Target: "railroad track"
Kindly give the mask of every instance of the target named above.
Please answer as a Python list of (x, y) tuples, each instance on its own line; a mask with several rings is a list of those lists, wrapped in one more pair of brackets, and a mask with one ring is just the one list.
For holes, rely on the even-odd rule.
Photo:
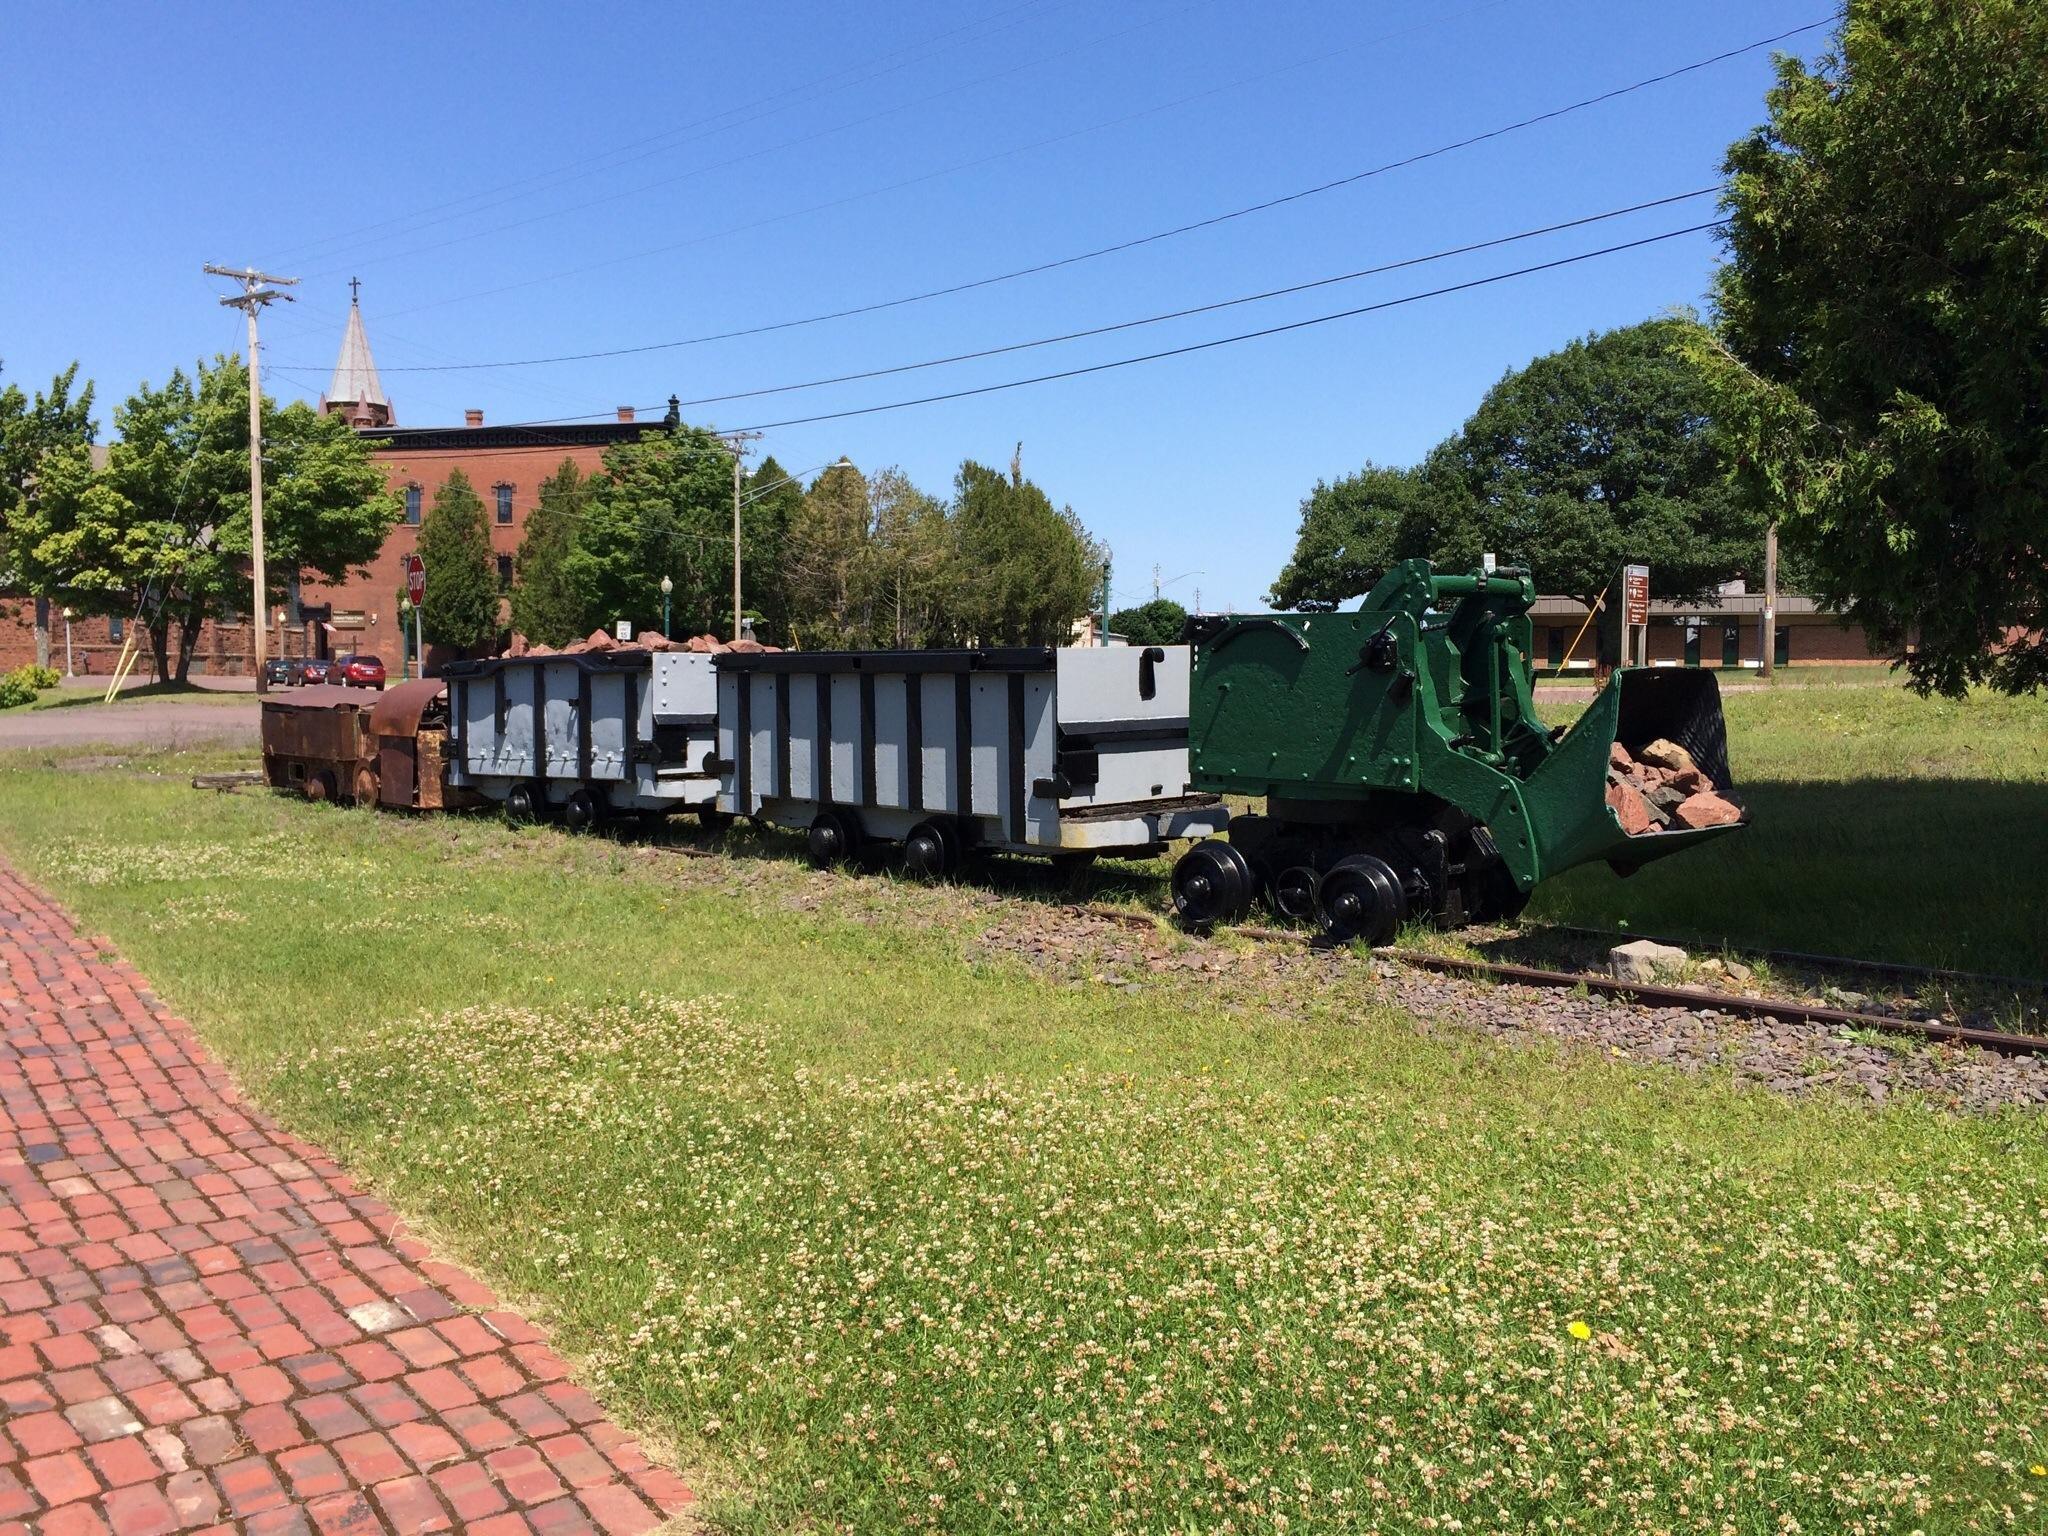
[[(1441, 955), (1389, 946), (1373, 950), (1375, 956), (1421, 970), (1556, 990), (1583, 990), (1651, 1006), (1701, 1010), (1755, 1019), (1806, 1023), (1833, 1028), (1859, 1028), (1946, 1044), (1971, 1046), (2010, 1055), (2048, 1055), (2048, 1037), (1883, 1014), (1857, 1012), (1785, 998), (1754, 997), (1703, 988), (1626, 981), (1598, 972), (1569, 971)], [(1150, 914), (1093, 903), (1074, 905), (1075, 912), (1136, 927), (1154, 928), (1158, 919)], [(1316, 936), (1305, 932), (1244, 924), (1226, 931), (1259, 941), (1313, 944)], [(1984, 983), (2000, 980), (1951, 971), (1950, 978)], [(1833, 964), (1829, 957), (1806, 957), (1809, 963)], [(2019, 982), (2020, 986), (2038, 988), (2038, 983)], [(1902, 967), (1914, 973), (1924, 968)]]

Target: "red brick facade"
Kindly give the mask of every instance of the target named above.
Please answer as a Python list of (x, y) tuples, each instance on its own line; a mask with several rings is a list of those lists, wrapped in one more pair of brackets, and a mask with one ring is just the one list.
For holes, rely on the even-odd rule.
[[(587, 474), (600, 470), (605, 449), (666, 428), (661, 422), (635, 422), (625, 409), (616, 422), (543, 428), (485, 426), (478, 411), (464, 428), (371, 428), (361, 434), (377, 444), (375, 458), (391, 486), (415, 498), (422, 519), (451, 471), (460, 467), (484, 503), (494, 553), (506, 574), (543, 483), (567, 458)], [(305, 630), (314, 654), (362, 651), (379, 655), (395, 676), (406, 650), (397, 604), (404, 588), (404, 562), (417, 547), (418, 525), (409, 518), (394, 528), (365, 575), (335, 586), (309, 581), (301, 591), (301, 605), (313, 609)], [(430, 663), (447, 659), (430, 647)]]

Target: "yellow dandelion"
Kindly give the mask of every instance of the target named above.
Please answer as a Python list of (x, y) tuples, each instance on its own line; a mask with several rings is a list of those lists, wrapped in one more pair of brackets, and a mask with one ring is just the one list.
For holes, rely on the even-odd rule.
[(1589, 1340), (1593, 1332), (1590, 1327), (1584, 1320), (1574, 1319), (1567, 1324), (1567, 1332), (1574, 1338), (1581, 1341)]
[(2041, 1464), (2034, 1464), (2029, 1467), (2029, 1475), (2036, 1477), (2048, 1477), (2048, 1467)]

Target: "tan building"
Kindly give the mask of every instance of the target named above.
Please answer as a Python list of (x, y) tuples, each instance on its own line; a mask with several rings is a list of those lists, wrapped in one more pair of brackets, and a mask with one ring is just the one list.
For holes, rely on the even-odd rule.
[[(1648, 659), (1652, 665), (1686, 665), (1733, 669), (1760, 667), (1763, 644), (1763, 595), (1747, 592), (1742, 582), (1731, 582), (1714, 599), (1689, 601), (1658, 599), (1651, 603), (1648, 631)], [(1780, 592), (1775, 607), (1774, 665), (1888, 663), (1890, 658), (1873, 651), (1862, 630), (1806, 596)], [(1534, 660), (1540, 669), (1593, 670), (1596, 652), (1594, 626), (1587, 625), (1587, 606), (1573, 597), (1540, 595), (1530, 615), (1534, 631)]]

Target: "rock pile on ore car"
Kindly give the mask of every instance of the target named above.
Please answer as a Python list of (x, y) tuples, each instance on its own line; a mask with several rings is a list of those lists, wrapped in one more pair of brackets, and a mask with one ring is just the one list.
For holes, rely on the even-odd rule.
[[(1195, 788), (1263, 799), (1264, 811), (1233, 818), (1227, 839), (1200, 842), (1177, 862), (1172, 880), (1177, 911), (1197, 927), (1239, 918), (1260, 898), (1286, 918), (1317, 921), (1331, 937), (1385, 942), (1409, 918), (1450, 925), (1516, 916), (1540, 879), (1599, 858), (1623, 872), (1731, 831), (1745, 819), (1732, 794), (1717, 684), (1710, 673), (1674, 668), (1618, 670), (1571, 730), (1546, 729), (1534, 708), (1529, 611), (1536, 593), (1528, 572), (1504, 569), (1441, 575), (1425, 560), (1397, 565), (1352, 613), (1222, 615), (1193, 622), (1198, 648), (1189, 719)], [(1682, 783), (1685, 787), (1662, 818), (1654, 809)]]

